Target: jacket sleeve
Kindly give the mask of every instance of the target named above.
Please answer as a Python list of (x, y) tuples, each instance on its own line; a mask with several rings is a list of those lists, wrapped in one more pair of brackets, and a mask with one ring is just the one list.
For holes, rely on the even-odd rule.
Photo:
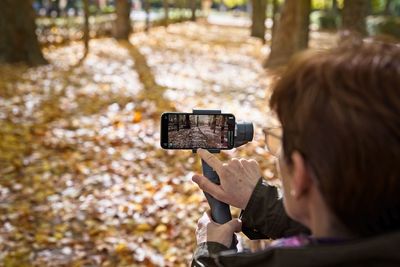
[(260, 178), (251, 196), (246, 208), (241, 214), (242, 226), (242, 230), (245, 235), (251, 239), (264, 239), (268, 238), (275, 239), (300, 234), (310, 234), (309, 230), (305, 227), (289, 218), (284, 210), (282, 198), (279, 198), (277, 188), (263, 183), (263, 179)]
[[(216, 242), (204, 242), (197, 246), (196, 250), (194, 254), (193, 259), (191, 266), (194, 267), (202, 267), (207, 266), (211, 267), (215, 266), (219, 266), (217, 258), (218, 254), (219, 254), (224, 251), (229, 251), (229, 248), (228, 248), (221, 244)], [(235, 249), (230, 251), (235, 252)]]

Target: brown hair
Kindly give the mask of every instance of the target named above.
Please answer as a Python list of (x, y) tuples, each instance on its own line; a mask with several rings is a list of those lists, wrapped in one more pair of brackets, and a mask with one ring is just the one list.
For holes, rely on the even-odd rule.
[(320, 190), (328, 205), (343, 224), (355, 234), (362, 236), (374, 235), (380, 233), (400, 229), (400, 47), (395, 45), (373, 42), (357, 44), (349, 44), (324, 52), (305, 52), (296, 57), (289, 65), (284, 74), (275, 86), (270, 102), (271, 107), (276, 111), (283, 128), (283, 149), (286, 161), (291, 165), (290, 156), (295, 149), (301, 153), (319, 181)]

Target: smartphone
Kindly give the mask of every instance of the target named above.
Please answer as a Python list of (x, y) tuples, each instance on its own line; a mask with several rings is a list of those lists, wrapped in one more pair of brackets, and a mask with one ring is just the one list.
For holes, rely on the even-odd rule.
[(199, 148), (210, 149), (217, 149), (226, 150), (234, 148), (235, 118), (233, 114), (224, 113), (218, 114), (206, 114), (184, 113), (163, 113), (161, 117), (161, 147), (165, 149), (195, 149)]

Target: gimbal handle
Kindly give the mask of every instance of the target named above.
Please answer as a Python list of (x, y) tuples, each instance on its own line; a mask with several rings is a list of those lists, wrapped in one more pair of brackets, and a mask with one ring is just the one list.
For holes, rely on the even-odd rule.
[[(229, 222), (232, 218), (229, 205), (216, 199), (208, 193), (204, 192), (205, 195), (210, 207), (212, 219), (216, 222), (222, 224)], [(207, 177), (210, 181), (216, 184), (220, 184), (220, 180), (218, 174), (203, 160), (201, 160), (202, 164), (203, 176)], [(232, 242), (230, 248), (231, 249), (235, 249), (238, 242), (235, 234), (233, 234)]]
[[(219, 224), (223, 224), (229, 222), (232, 218), (229, 205), (216, 199), (208, 193), (204, 192), (205, 195), (210, 207), (212, 219)], [(212, 182), (216, 184), (220, 184), (220, 180), (218, 174), (214, 171), (212, 167), (207, 164), (204, 160), (201, 160), (202, 166), (203, 175), (207, 178)], [(193, 114), (221, 114), (221, 110), (193, 110)], [(237, 240), (236, 235), (233, 235), (232, 243), (230, 247), (231, 249), (235, 249), (237, 244)], [(217, 153), (220, 151), (217, 149), (211, 150), (207, 150), (212, 153)]]
[[(216, 199), (208, 193), (204, 192), (205, 195), (210, 206), (211, 210), (212, 219), (216, 222), (220, 224), (223, 224), (231, 220), (232, 218), (229, 205)], [(216, 184), (220, 184), (220, 182), (218, 174), (203, 160), (202, 161), (202, 165), (203, 175), (209, 179), (212, 182)]]

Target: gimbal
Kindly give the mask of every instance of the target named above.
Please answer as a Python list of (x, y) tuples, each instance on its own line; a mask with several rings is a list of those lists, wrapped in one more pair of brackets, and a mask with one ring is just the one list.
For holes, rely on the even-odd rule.
[[(212, 219), (219, 224), (223, 224), (231, 220), (232, 218), (229, 205), (218, 200), (212, 197), (209, 193), (204, 192), (211, 209)], [(237, 122), (235, 126), (234, 147), (238, 147), (252, 141), (254, 132), (253, 124), (250, 122)], [(211, 181), (216, 184), (220, 184), (220, 180), (218, 174), (202, 159), (202, 165), (203, 175)], [(201, 110), (193, 109), (193, 114), (221, 114), (221, 110)], [(218, 149), (206, 149), (212, 153), (218, 153), (221, 151)]]

